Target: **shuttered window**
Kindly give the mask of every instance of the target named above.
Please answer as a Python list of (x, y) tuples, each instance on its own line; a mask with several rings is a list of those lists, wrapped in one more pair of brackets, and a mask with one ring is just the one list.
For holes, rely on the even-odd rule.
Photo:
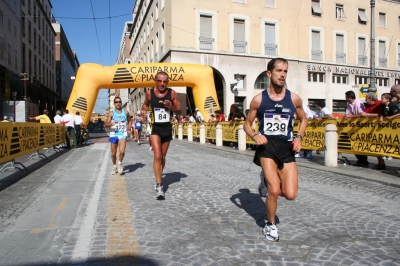
[(386, 28), (386, 14), (384, 13), (379, 13), (379, 27), (384, 28)]
[(362, 55), (361, 56), (365, 54), (366, 46), (366, 42), (365, 38), (358, 38), (358, 55)]
[(239, 41), (245, 41), (245, 22), (246, 21), (242, 20), (235, 19), (234, 22), (234, 40)]
[(275, 2), (274, 4), (275, 0), (264, 0), (264, 3), (265, 7), (273, 7), (271, 8), (275, 7)]
[(275, 24), (271, 24), (267, 23), (265, 25), (265, 44), (276, 44), (275, 41)]
[(315, 50), (320, 50), (320, 32), (316, 31), (312, 31), (312, 49)]
[(342, 35), (336, 35), (336, 52), (339, 53), (344, 53), (344, 36)]
[(203, 37), (208, 38), (212, 38), (212, 16), (200, 15), (200, 36)]
[(379, 41), (379, 58), (384, 58), (386, 57), (385, 53), (386, 55), (386, 45), (385, 41)]

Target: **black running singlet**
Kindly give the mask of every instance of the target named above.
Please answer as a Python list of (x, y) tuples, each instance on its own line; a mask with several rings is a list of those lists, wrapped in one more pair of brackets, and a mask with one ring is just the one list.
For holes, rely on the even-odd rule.
[(294, 116), (296, 109), (292, 101), (291, 97), (291, 93), (287, 88), (283, 99), (279, 101), (273, 101), (269, 96), (267, 90), (262, 91), (262, 100), (259, 108), (257, 111), (257, 115), (259, 123), (259, 133), (265, 135), (269, 139), (279, 139), (289, 141), (293, 140), (293, 122)]

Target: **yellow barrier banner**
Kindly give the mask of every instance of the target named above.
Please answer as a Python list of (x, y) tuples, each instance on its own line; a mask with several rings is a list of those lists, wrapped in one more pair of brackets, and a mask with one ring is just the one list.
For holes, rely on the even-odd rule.
[(65, 142), (65, 126), (61, 124), (28, 123), (8, 123), (4, 122), (0, 124), (0, 163), (4, 163), (23, 155), (32, 153), (38, 150)]
[[(317, 150), (324, 150), (325, 140), (325, 126), (329, 124), (335, 124), (338, 130), (338, 152), (374, 156), (390, 156), (394, 158), (400, 158), (400, 141), (399, 137), (400, 119), (386, 120), (381, 123), (378, 118), (354, 118), (349, 120), (343, 119), (326, 119), (319, 122), (316, 120), (309, 120), (302, 143), (304, 149)], [(299, 125), (299, 120), (295, 120), (294, 125), (295, 136), (298, 131)]]

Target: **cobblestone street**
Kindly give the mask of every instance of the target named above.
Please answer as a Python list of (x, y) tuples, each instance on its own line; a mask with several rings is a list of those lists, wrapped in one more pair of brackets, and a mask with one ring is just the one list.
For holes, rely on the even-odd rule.
[[(147, 144), (138, 145), (129, 141), (124, 162), (125, 175), (111, 175), (110, 155), (107, 143), (98, 143), (66, 153), (25, 178), (25, 182), (34, 182), (28, 178), (32, 176), (47, 176), (55, 172), (59, 173), (51, 179), (43, 180), (43, 189), (36, 188), (31, 197), (25, 197), (14, 206), (14, 212), (5, 217), (2, 209), (0, 240), (0, 259), (3, 265), (69, 264), (74, 263), (105, 265), (121, 264), (130, 265), (134, 262), (140, 265), (400, 265), (400, 193), (397, 187), (351, 177), (356, 173), (339, 174), (331, 169), (327, 171), (299, 165), (300, 176), (298, 197), (294, 202), (279, 198), (278, 208), (280, 243), (267, 242), (261, 232), (266, 220), (264, 199), (257, 194), (260, 169), (252, 163), (253, 151), (241, 152), (226, 148), (218, 149), (208, 143), (204, 145), (175, 140), (171, 142), (163, 179), (167, 199), (159, 202), (155, 198), (152, 156)], [(56, 193), (65, 209), (53, 207), (53, 212), (43, 216), (43, 221), (56, 216), (53, 223), (47, 222), (29, 227), (29, 223), (41, 205)], [(49, 250), (44, 257), (31, 251), (24, 258), (21, 251), (12, 251), (18, 240), (27, 239), (24, 248), (35, 249), (33, 237), (46, 243)], [(21, 181), (0, 192), (0, 201), (11, 190), (16, 190), (22, 185)], [(61, 161), (69, 161), (69, 170)], [(34, 227), (43, 231), (33, 233)], [(68, 220), (60, 218), (68, 214)], [(81, 186), (75, 183), (80, 179)]]

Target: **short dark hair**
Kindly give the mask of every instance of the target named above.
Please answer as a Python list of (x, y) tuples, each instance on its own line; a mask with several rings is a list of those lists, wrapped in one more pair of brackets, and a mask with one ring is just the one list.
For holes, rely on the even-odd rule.
[(160, 74), (168, 77), (169, 80), (169, 76), (168, 73), (167, 73), (163, 71), (159, 71), (161, 72), (157, 72), (157, 74), (155, 76), (155, 80), (157, 80), (157, 76)]
[(120, 101), (122, 101), (120, 97), (118, 96), (117, 95), (114, 99), (114, 101), (115, 103), (115, 99), (120, 99)]
[(356, 99), (356, 97), (354, 91), (348, 91), (344, 94), (349, 98), (354, 99)]
[(286, 59), (282, 58), (275, 58), (271, 60), (270, 60), (267, 65), (267, 71), (268, 71), (272, 72), (275, 67), (275, 63), (278, 62), (283, 62), (287, 64), (288, 64), (288, 61)]
[(64, 108), (64, 112), (67, 114), (69, 114), (69, 110), (65, 109)]
[(235, 107), (233, 111), (235, 113), (240, 113), (240, 109), (237, 107)]
[(76, 115), (80, 115), (80, 112), (78, 111), (76, 111)]
[(324, 101), (318, 101), (316, 104), (316, 105), (322, 107), (323, 109), (326, 105)]
[(387, 99), (390, 101), (392, 100), (392, 97), (390, 93), (384, 93), (380, 96)]

